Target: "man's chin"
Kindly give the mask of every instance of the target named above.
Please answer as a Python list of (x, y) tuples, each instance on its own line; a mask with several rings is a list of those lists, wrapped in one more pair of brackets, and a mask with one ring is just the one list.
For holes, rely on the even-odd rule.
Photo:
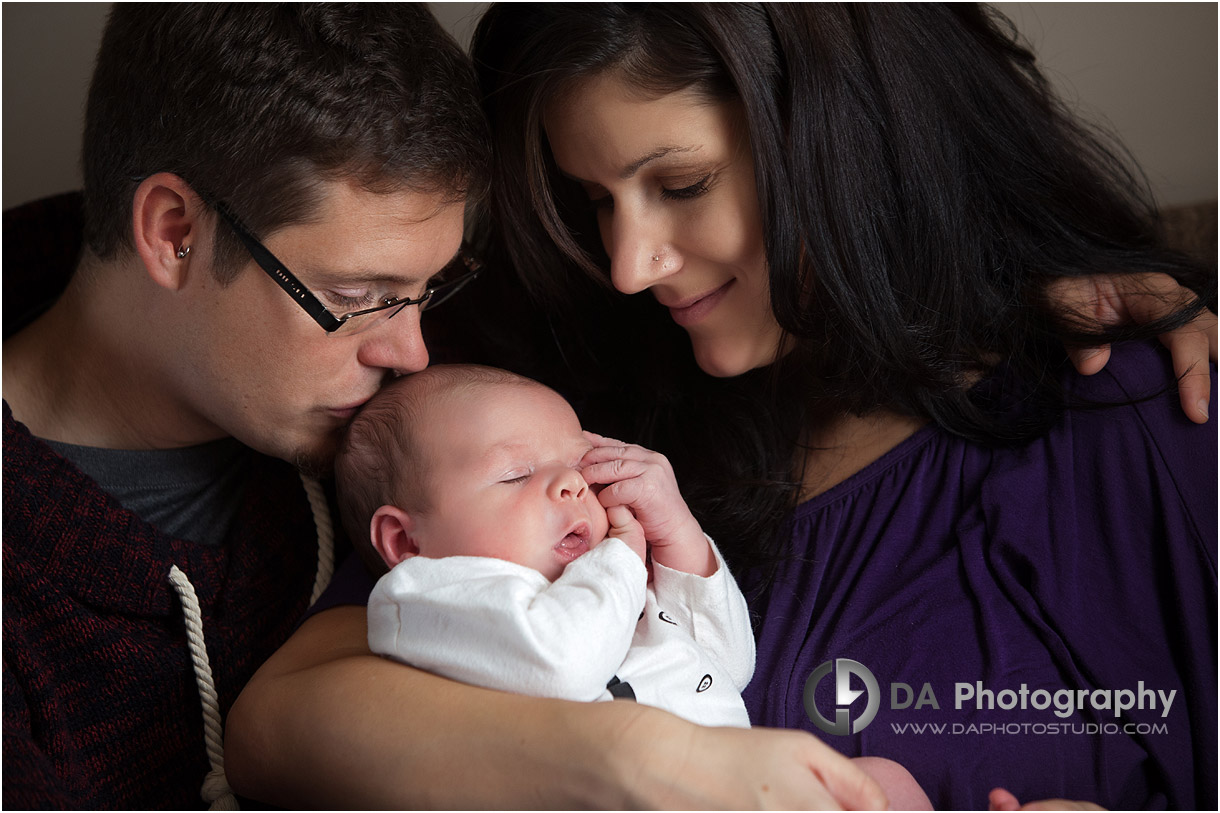
[(336, 430), (311, 445), (297, 447), (287, 459), (303, 474), (314, 478), (329, 477), (333, 469), (333, 465), (339, 441), (340, 431)]

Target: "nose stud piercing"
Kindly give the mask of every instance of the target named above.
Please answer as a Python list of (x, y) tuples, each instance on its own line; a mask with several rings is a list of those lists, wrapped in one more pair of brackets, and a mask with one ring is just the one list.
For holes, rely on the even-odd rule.
[(181, 245), (177, 250), (176, 255), (178, 259), (184, 259), (190, 252), (191, 248), (185, 245)]
[(656, 262), (660, 260), (660, 256), (655, 254), (651, 257), (652, 262)]

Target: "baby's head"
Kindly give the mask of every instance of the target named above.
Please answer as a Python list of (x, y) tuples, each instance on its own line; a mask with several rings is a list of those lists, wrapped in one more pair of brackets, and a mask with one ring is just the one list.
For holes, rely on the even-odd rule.
[(362, 409), (345, 436), (336, 459), (337, 488), (345, 527), (370, 569), (377, 573), (415, 555), (433, 558), (462, 555), (499, 558), (536, 569), (553, 581), (572, 560), (603, 540), (608, 528), (605, 512), (578, 470), (582, 457), (591, 448), (570, 405), (554, 391), (534, 381), (503, 370), (472, 365), (438, 365), (389, 383)]

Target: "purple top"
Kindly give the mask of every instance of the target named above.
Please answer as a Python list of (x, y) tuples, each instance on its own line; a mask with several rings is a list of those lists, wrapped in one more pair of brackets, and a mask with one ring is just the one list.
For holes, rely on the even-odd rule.
[[(1069, 413), (1048, 435), (1020, 449), (989, 449), (926, 427), (848, 480), (795, 509), (792, 556), (769, 591), (752, 602), (759, 637), (756, 673), (744, 696), (754, 724), (808, 729), (844, 754), (887, 756), (908, 767), (938, 808), (986, 808), (989, 789), (1005, 786), (1023, 802), (1055, 797), (1093, 801), (1111, 808), (1167, 807), (1215, 809), (1217, 752), (1216, 499), (1216, 419), (1197, 427), (1182, 414), (1166, 356), (1149, 345), (1117, 346), (1105, 371), (1071, 384), (1080, 394), (1113, 401), (1169, 390), (1135, 406)], [(825, 733), (812, 724), (802, 700), (807, 679), (820, 665), (838, 658), (855, 660), (871, 671), (877, 684), (878, 709), (872, 723), (851, 736)], [(315, 608), (366, 602), (373, 583), (353, 555)], [(1094, 711), (1105, 699), (1096, 693), (1065, 718), (1055, 706), (1085, 688), (1132, 692), (1137, 704), (1142, 680), (1144, 709)], [(814, 704), (821, 717), (836, 719), (835, 676), (817, 681)], [(973, 698), (956, 710), (956, 683), (993, 693), (994, 709), (976, 710)], [(851, 723), (862, 716), (864, 696), (845, 709)], [(1146, 691), (1176, 692), (1164, 717), (1165, 702)], [(849, 678), (849, 688), (864, 689), (861, 679)]]
[[(753, 603), (758, 633), (758, 668), (744, 695), (754, 724), (808, 729), (845, 755), (890, 757), (909, 769), (938, 808), (986, 808), (989, 789), (1005, 786), (1023, 802), (1055, 797), (1092, 801), (1110, 808), (1216, 808), (1217, 685), (1216, 566), (1217, 530), (1216, 419), (1198, 427), (1184, 418), (1173, 386), (1140, 405), (1069, 413), (1048, 435), (1020, 449), (988, 449), (926, 427), (848, 480), (795, 510), (792, 554), (769, 592)], [(879, 696), (876, 717), (858, 733), (837, 736), (815, 727), (803, 703), (806, 680), (820, 665), (839, 658), (856, 660), (874, 675)], [(1167, 357), (1146, 344), (1117, 348), (1109, 365), (1094, 378), (1073, 377), (1075, 391), (1111, 401), (1144, 395), (1173, 383)], [(1079, 689), (1120, 691), (1128, 690), (1145, 705), (1115, 714), (1102, 694), (1089, 695), (1084, 709), (1059, 717), (1055, 702), (1079, 701)], [(815, 711), (830, 722), (836, 719), (836, 676), (815, 681)], [(865, 713), (864, 695), (846, 708), (853, 723)], [(1138, 693), (1142, 689), (1175, 693), (1167, 716), (1163, 698)], [(865, 689), (861, 678), (848, 678), (850, 689)]]

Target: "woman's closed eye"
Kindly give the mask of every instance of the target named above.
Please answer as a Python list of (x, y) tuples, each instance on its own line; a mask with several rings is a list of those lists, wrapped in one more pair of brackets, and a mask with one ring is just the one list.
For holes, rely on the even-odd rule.
[[(692, 183), (679, 187), (673, 188), (662, 185), (660, 191), (660, 197), (665, 200), (680, 201), (695, 199), (706, 193), (710, 188), (712, 181), (712, 174), (709, 173)], [(594, 209), (613, 209), (613, 197), (599, 186), (595, 189), (586, 186), (585, 190), (590, 202)]]
[(710, 173), (695, 182), (689, 185), (678, 188), (663, 188), (661, 194), (662, 198), (669, 200), (687, 200), (699, 197), (708, 191), (712, 177)]

